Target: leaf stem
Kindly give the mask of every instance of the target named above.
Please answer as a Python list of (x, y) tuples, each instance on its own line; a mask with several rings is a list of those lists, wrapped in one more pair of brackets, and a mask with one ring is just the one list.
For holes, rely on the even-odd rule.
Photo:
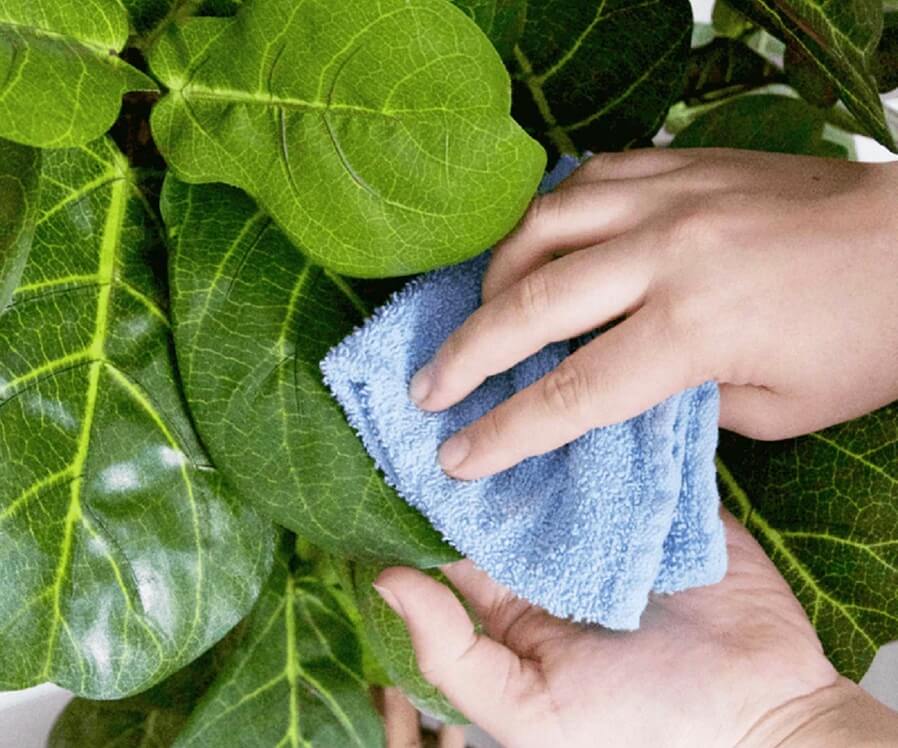
[(552, 111), (541, 85), (541, 80), (534, 74), (532, 65), (520, 46), (516, 45), (514, 49), (515, 58), (523, 74), (523, 79), (527, 86), (542, 117), (548, 126), (546, 135), (561, 155), (578, 155), (578, 149), (566, 132), (558, 123)]

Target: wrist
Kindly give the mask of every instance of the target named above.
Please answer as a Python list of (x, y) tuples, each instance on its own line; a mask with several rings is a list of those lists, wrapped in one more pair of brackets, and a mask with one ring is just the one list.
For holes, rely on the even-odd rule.
[(824, 745), (834, 748), (875, 748), (898, 745), (898, 714), (877, 701), (859, 686), (840, 676), (835, 683), (788, 702), (767, 714), (759, 720), (739, 744), (737, 748), (809, 748)]

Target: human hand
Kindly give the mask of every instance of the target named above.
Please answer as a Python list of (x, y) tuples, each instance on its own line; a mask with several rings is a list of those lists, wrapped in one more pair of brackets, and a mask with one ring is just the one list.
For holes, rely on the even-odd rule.
[(478, 636), (461, 604), (448, 588), (419, 571), (398, 566), (382, 572), (375, 585), (389, 605), (405, 620), (424, 677), (440, 689), (459, 710), (509, 748), (536, 746), (649, 746), (782, 747), (898, 745), (897, 716), (837, 674), (823, 654), (820, 643), (801, 606), (762, 549), (740, 524), (725, 514), (730, 569), (721, 583), (667, 596), (653, 596), (636, 632), (618, 632), (561, 621), (515, 597), (464, 560), (443, 569), (482, 621), (485, 634)]
[(571, 338), (624, 316), (626, 320), (566, 359), (556, 370), (445, 442), (440, 451), (441, 466), (452, 476), (471, 480), (507, 468), (524, 458), (559, 447), (592, 428), (628, 419), (680, 390), (713, 379), (721, 384), (721, 426), (760, 439), (786, 438), (857, 417), (898, 398), (898, 313), (894, 302), (898, 272), (898, 167), (742, 151), (656, 149), (594, 156), (555, 192), (537, 198), (519, 228), (497, 247), (483, 283), (484, 303), (412, 381), (409, 394), (424, 410), (442, 410), (463, 398), (489, 375), (503, 371), (550, 342)]

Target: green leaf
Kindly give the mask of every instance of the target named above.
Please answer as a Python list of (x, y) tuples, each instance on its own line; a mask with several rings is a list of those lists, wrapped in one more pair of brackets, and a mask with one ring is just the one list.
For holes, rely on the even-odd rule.
[(44, 152), (39, 216), (29, 259), (11, 303), (0, 317), (0, 568), (7, 570), (0, 596), (0, 688), (19, 688), (49, 680), (92, 698), (116, 698), (150, 686), (202, 653), (236, 624), (251, 607), (270, 565), (273, 543), (271, 525), (221, 483), (194, 434), (177, 379), (164, 289), (151, 269), (164, 260), (160, 237), (123, 157), (106, 138), (81, 148)]
[(524, 34), (515, 52), (518, 69), (514, 116), (547, 145), (562, 153), (574, 154), (587, 149), (600, 151), (620, 149), (650, 138), (660, 128), (669, 107), (680, 96), (693, 25), (689, 0), (594, 0), (572, 3), (567, 0), (545, 0), (529, 4)]
[(719, 35), (736, 39), (740, 39), (754, 29), (754, 24), (741, 13), (737, 11), (725, 0), (716, 0), (713, 7), (712, 20), (713, 27)]
[(835, 105), (839, 99), (839, 94), (835, 86), (830, 79), (821, 73), (818, 65), (802, 50), (794, 46), (790, 46), (785, 49), (784, 60), (784, 69), (788, 83), (794, 88), (797, 93), (814, 106), (829, 108)]
[(845, 675), (857, 681), (864, 674), (880, 646), (894, 639), (898, 617), (898, 405), (893, 405), (864, 418), (799, 439), (776, 443), (751, 442), (726, 432), (721, 433), (719, 473), (723, 497), (727, 506), (754, 534), (788, 580), (807, 611), (833, 664)]
[(169, 748), (184, 727), (196, 704), (220, 671), (225, 660), (242, 638), (244, 626), (239, 627), (213, 648), (189, 665), (147, 691), (123, 700), (99, 701), (77, 698), (72, 700), (57, 720), (48, 741), (48, 748), (130, 748), (135, 745), (144, 748)]
[[(446, 699), (439, 690), (426, 681), (420, 671), (405, 624), (374, 590), (372, 584), (385, 566), (358, 563), (353, 565), (353, 575), (356, 598), (368, 644), (394, 683), (402, 689), (412, 703), (420, 710), (450, 724), (465, 724), (467, 720)], [(430, 573), (445, 582), (445, 578), (437, 572)]]
[(780, 70), (763, 57), (743, 43), (730, 39), (718, 37), (706, 45), (693, 49), (688, 60), (683, 99), (691, 104), (714, 101), (782, 81), (783, 76)]
[(18, 283), (31, 247), (38, 207), (39, 187), (40, 151), (0, 139), (0, 313), (6, 307)]
[(240, 191), (224, 186), (189, 186), (169, 176), (163, 190), (162, 209), (173, 243), (171, 273), (176, 346), (188, 400), (201, 434), (215, 461), (245, 496), (277, 521), (324, 549), (341, 554), (431, 566), (456, 557), (429, 524), (384, 483), (361, 443), (322, 381), (319, 363), (325, 354), (371, 311), (354, 286), (336, 274), (313, 264), (293, 247), (268, 216)]
[(176, 175), (191, 183), (218, 181), (241, 187), (254, 196), (299, 247), (320, 264), (342, 273), (361, 276), (401, 275), (462, 260), (484, 250), (512, 228), (531, 199), (545, 166), (545, 152), (511, 120), (508, 75), (495, 50), (469, 17), (443, 0), (381, 0), (377, 3), (348, 0), (250, 0), (233, 19), (195, 19), (162, 39), (151, 55), (152, 68), (171, 90), (152, 113), (154, 138)]
[(882, 30), (883, 7), (882, 0), (856, 0), (852, 2), (840, 2), (812, 0), (729, 0), (733, 6), (782, 39), (789, 46), (794, 46), (817, 65), (822, 75), (834, 85), (845, 105), (867, 129), (869, 134), (890, 148), (895, 149), (894, 140), (888, 128), (872, 71), (873, 56)]
[(844, 148), (824, 138), (825, 112), (799, 99), (771, 94), (759, 94), (738, 97), (706, 112), (675, 136), (671, 147), (722, 147), (843, 158), (847, 155)]
[(198, 706), (175, 746), (262, 746), (293, 745), (373, 748), (384, 744), (381, 721), (370, 700), (368, 686), (361, 675), (361, 654), (354, 628), (326, 587), (295, 559), (290, 558), (291, 543), (285, 542), (275, 561), (274, 569), (250, 618), (245, 638)]
[(878, 87), (881, 92), (888, 92), (898, 88), (898, 10), (886, 12), (884, 18), (883, 33), (875, 55), (874, 68), (878, 83)]
[(5, 0), (0, 6), (0, 137), (39, 147), (58, 147), (80, 145), (94, 139), (110, 128), (118, 113), (123, 92), (135, 90), (147, 91), (156, 90), (155, 84), (145, 75), (121, 60), (116, 54), (124, 47), (128, 34), (128, 16), (118, 0), (87, 0), (83, 3), (64, 3), (57, 0)]
[(453, 3), (468, 14), (488, 37), (503, 59), (509, 59), (512, 55), (514, 47), (523, 32), (527, 9), (527, 0), (452, 0)]

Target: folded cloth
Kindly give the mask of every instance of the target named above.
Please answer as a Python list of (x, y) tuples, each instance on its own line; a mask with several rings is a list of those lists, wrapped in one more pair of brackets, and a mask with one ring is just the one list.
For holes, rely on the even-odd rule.
[[(592, 430), (570, 444), (484, 479), (463, 482), (446, 476), (436, 461), (437, 448), (446, 438), (556, 367), (578, 343), (553, 343), (505, 373), (491, 377), (463, 401), (442, 413), (424, 413), (409, 400), (407, 389), (411, 376), (432, 357), (441, 344), (480, 304), (480, 283), (489, 257), (483, 255), (462, 264), (436, 271), (409, 283), (359, 329), (331, 350), (321, 365), (325, 380), (387, 480), (407, 502), (422, 512), (451, 545), (512, 592), (558, 616), (619, 629), (637, 629), (650, 592), (669, 593), (720, 581), (726, 570), (726, 548), (714, 471), (719, 397), (713, 381), (676, 395), (625, 423)], [(550, 189), (577, 167), (578, 161), (564, 158), (541, 186)]]

